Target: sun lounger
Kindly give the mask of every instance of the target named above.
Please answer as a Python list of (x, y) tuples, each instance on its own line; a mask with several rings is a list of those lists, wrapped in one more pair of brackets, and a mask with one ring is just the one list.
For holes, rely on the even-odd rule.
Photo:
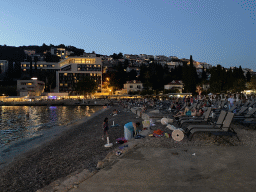
[(234, 104), (228, 111), (229, 112), (233, 112), (237, 107), (238, 106)]
[(234, 113), (232, 113), (228, 112), (222, 125), (220, 128), (206, 128), (198, 129), (200, 128), (195, 128), (190, 131), (188, 135), (190, 141), (195, 133), (206, 132), (216, 135), (234, 136), (236, 136), (238, 140), (240, 140), (239, 139), (236, 132), (230, 127), (232, 120), (234, 116)]
[(250, 118), (252, 118), (255, 112), (256, 112), (256, 108), (252, 108), (252, 109), (248, 111), (248, 113), (243, 116), (244, 115), (240, 116), (235, 116), (234, 119), (236, 121), (240, 121)]
[(249, 107), (243, 107), (245, 106), (241, 107), (241, 108), (236, 114), (235, 112), (235, 116), (239, 116), (243, 114), (248, 108)]
[(248, 118), (250, 119), (246, 119), (243, 121), (238, 122), (242, 124), (244, 124), (242, 125), (248, 126), (248, 127), (252, 125), (256, 125), (256, 118)]
[(198, 123), (207, 122), (209, 118), (211, 112), (211, 108), (207, 108), (209, 109), (205, 112), (205, 114), (203, 118), (193, 119), (192, 117), (189, 119), (185, 119), (180, 121), (180, 126), (181, 126), (186, 123)]
[(204, 129), (208, 128), (206, 129), (213, 128), (221, 128), (222, 125), (225, 118), (227, 114), (227, 112), (222, 110), (220, 114), (216, 123), (209, 125), (189, 125), (186, 129), (186, 133), (190, 132), (193, 129)]
[(205, 113), (200, 117), (186, 116), (182, 116), (177, 119), (177, 120), (179, 124), (182, 120), (195, 119), (204, 119), (205, 115), (207, 115), (208, 112), (207, 111), (211, 112), (211, 108), (209, 107), (208, 107)]

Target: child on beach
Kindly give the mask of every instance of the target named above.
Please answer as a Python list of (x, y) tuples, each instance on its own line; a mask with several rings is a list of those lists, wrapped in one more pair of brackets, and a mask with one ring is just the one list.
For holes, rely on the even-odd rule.
[(107, 116), (104, 120), (103, 125), (103, 130), (104, 132), (103, 133), (102, 140), (104, 140), (105, 134), (108, 138), (108, 131), (109, 129), (108, 124), (108, 120)]

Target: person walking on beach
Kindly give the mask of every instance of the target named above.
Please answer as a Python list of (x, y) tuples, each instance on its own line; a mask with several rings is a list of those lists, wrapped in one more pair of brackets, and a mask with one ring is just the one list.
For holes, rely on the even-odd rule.
[(102, 140), (104, 140), (105, 134), (108, 138), (108, 131), (109, 129), (108, 124), (108, 120), (107, 116), (104, 120), (103, 125), (103, 130), (104, 132), (103, 133)]
[(234, 99), (232, 95), (231, 95), (229, 99), (228, 98), (229, 110), (234, 104)]

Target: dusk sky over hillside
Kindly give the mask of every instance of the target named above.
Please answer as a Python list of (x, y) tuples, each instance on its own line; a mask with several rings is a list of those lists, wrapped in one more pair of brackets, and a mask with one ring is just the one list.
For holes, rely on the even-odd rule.
[(12, 46), (52, 44), (57, 45), (61, 44), (70, 45), (83, 49), (87, 52), (95, 51), (96, 53), (108, 55), (121, 52), (125, 54), (141, 54), (175, 56), (182, 58), (188, 58), (192, 54), (195, 61), (206, 62), (213, 65), (220, 64), (225, 67), (235, 66), (239, 66), (251, 68), (256, 72), (256, 0), (191, 0), (187, 1), (179, 0), (79, 0), (66, 1), (48, 0), (10, 0), (1, 2), (0, 11), (0, 45), (6, 44)]

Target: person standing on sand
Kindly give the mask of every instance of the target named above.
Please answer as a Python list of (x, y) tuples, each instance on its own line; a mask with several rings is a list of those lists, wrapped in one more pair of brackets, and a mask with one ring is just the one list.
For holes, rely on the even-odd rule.
[(104, 132), (103, 133), (102, 140), (104, 140), (105, 134), (108, 138), (108, 131), (109, 129), (108, 124), (108, 120), (107, 116), (104, 120), (103, 125), (103, 130)]
[(228, 98), (229, 110), (234, 104), (234, 99), (232, 95), (231, 95), (229, 99)]
[(133, 135), (131, 136), (135, 136), (138, 135), (139, 131), (140, 122), (129, 122), (125, 124), (124, 127), (125, 128), (130, 129), (128, 130), (133, 130)]

